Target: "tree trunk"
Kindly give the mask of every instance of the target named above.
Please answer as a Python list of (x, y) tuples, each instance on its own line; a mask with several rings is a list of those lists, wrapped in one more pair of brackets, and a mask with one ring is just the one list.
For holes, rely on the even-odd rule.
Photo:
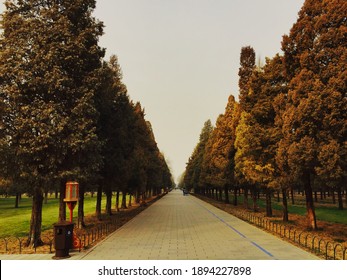
[(59, 206), (59, 214), (58, 221), (65, 221), (66, 219), (66, 203), (64, 201), (66, 189), (65, 181), (63, 180), (61, 180), (60, 183), (60, 189)]
[(220, 187), (218, 190), (219, 196), (218, 200), (221, 201), (223, 200), (222, 193), (223, 195), (223, 191)]
[(271, 191), (268, 189), (266, 189), (266, 216), (268, 217), (272, 217), (273, 213), (272, 212), (271, 195)]
[(248, 200), (248, 188), (246, 187), (244, 187), (244, 201), (243, 203), (245, 208), (248, 209), (249, 205)]
[(337, 187), (338, 203), (338, 208), (339, 210), (343, 210), (344, 209), (343, 206), (343, 201), (341, 187), (339, 187), (341, 186)]
[(293, 206), (295, 204), (294, 195), (294, 190), (292, 186), (290, 190), (291, 194), (291, 202)]
[(99, 221), (101, 220), (101, 211), (102, 195), (102, 184), (99, 184), (98, 188), (97, 189), (96, 209), (96, 213), (95, 211), (96, 216)]
[(141, 202), (141, 194), (139, 190), (137, 190), (136, 193), (136, 200), (135, 200), (137, 204), (140, 204)]
[(79, 193), (78, 210), (78, 226), (79, 228), (83, 228), (87, 225), (85, 225), (84, 216), (84, 196), (85, 188), (83, 183), (79, 185)]
[(315, 211), (313, 197), (312, 189), (311, 184), (311, 177), (310, 179), (311, 174), (310, 173), (306, 173), (305, 175), (304, 173), (304, 185), (306, 197), (306, 204), (307, 216), (310, 228), (313, 230), (318, 230), (317, 225)]
[(237, 198), (237, 194), (238, 190), (236, 186), (234, 186), (234, 192), (233, 205), (236, 206), (237, 206), (238, 202)]
[(333, 188), (332, 193), (333, 204), (336, 204), (336, 200), (335, 191)]
[(123, 209), (127, 209), (126, 202), (126, 193), (124, 192), (122, 192), (122, 201), (121, 208)]
[(224, 188), (224, 192), (225, 198), (224, 202), (227, 204), (229, 204), (230, 203), (229, 198), (229, 189), (228, 185), (225, 185)]
[(34, 189), (32, 206), (32, 210), (30, 224), (29, 234), (27, 242), (27, 246), (37, 247), (43, 245), (41, 238), (42, 215), (43, 197), (42, 188), (36, 186)]
[(288, 222), (289, 221), (288, 208), (287, 198), (286, 193), (286, 189), (282, 189), (282, 194), (283, 210), (283, 220), (284, 222)]
[(107, 188), (105, 192), (106, 194), (106, 202), (105, 211), (107, 215), (111, 216), (112, 214), (112, 191), (110, 187), (111, 186), (107, 186)]
[(48, 190), (45, 190), (44, 195), (44, 204), (48, 204)]
[(140, 205), (143, 205), (141, 206), (146, 205), (146, 193), (144, 192), (141, 193), (140, 201)]
[(121, 191), (117, 190), (116, 195), (116, 202), (115, 207), (117, 212), (119, 212), (119, 200), (120, 192)]
[(16, 194), (15, 201), (15, 206), (13, 207), (18, 208), (19, 208), (20, 193), (17, 192)]
[(257, 192), (255, 187), (253, 186), (252, 190), (252, 194), (253, 210), (255, 212), (257, 212)]
[(129, 198), (128, 207), (132, 207), (132, 194), (129, 194)]

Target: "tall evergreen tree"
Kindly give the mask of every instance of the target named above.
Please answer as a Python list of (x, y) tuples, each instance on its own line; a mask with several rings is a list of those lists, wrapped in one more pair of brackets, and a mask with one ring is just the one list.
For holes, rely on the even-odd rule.
[(240, 57), (240, 66), (238, 74), (239, 76), (239, 102), (242, 110), (248, 110), (250, 102), (249, 97), (250, 92), (249, 91), (249, 82), (255, 68), (255, 53), (254, 49), (250, 46), (245, 46), (247, 47), (242, 47)]
[(147, 121), (147, 126), (150, 132), (149, 136), (147, 150), (148, 148), (148, 161), (149, 163), (147, 169), (147, 178), (148, 176), (147, 185), (147, 190), (153, 195), (157, 195), (161, 193), (161, 188), (169, 188), (172, 184), (164, 182), (165, 174), (169, 169), (166, 162), (164, 155), (160, 152), (156, 142), (151, 123)]
[[(250, 87), (250, 81), (254, 71), (256, 67), (255, 64), (255, 57), (256, 57), (254, 49), (251, 46), (241, 47), (240, 62), (240, 66), (238, 74), (239, 76), (239, 101), (241, 112), (239, 125), (243, 127), (241, 127), (236, 129), (236, 134), (240, 134), (241, 131), (245, 128), (246, 112), (249, 112), (252, 107), (253, 100), (251, 94)], [(241, 171), (240, 160), (241, 160), (240, 153), (242, 153), (241, 149), (242, 147), (237, 145), (240, 143), (240, 139), (234, 143), (236, 149), (235, 160), (235, 165), (236, 177), (239, 185), (243, 187), (244, 191), (244, 205), (248, 208), (248, 194), (249, 184)]]
[(199, 141), (196, 146), (187, 164), (186, 169), (186, 173), (184, 179), (185, 184), (188, 189), (193, 189), (197, 192), (204, 193), (204, 186), (201, 185), (200, 177), (201, 175), (202, 164), (205, 154), (206, 149), (205, 148), (214, 128), (213, 127), (210, 120), (207, 120), (204, 124), (199, 137)]
[[(297, 22), (293, 25), (289, 35), (283, 37), (282, 47), (284, 54), (287, 78), (289, 82), (289, 89), (286, 109), (283, 115), (283, 132), (284, 138), (280, 143), (281, 156), (280, 160), (287, 164), (292, 175), (301, 181), (305, 189), (307, 212), (309, 224), (312, 229), (317, 229), (317, 226), (312, 193), (314, 180), (318, 175), (328, 180), (332, 179), (341, 188), (346, 177), (346, 140), (347, 136), (345, 123), (347, 110), (346, 97), (347, 88), (346, 83), (346, 63), (347, 59), (346, 20), (347, 5), (346, 1), (334, 0), (330, 1), (324, 0), (317, 1), (311, 0), (306, 0), (299, 14)], [(329, 174), (331, 169), (340, 170), (335, 173)], [(331, 161), (326, 161), (327, 157), (333, 157)]]
[(3, 15), (1, 26), (3, 30), (0, 40), (0, 80), (1, 104), (5, 104), (6, 109), (4, 114), (6, 135), (5, 140), (15, 153), (18, 176), (30, 185), (33, 198), (33, 205), (28, 242), (33, 245), (41, 245), (41, 232), (43, 187), (54, 179), (73, 179), (81, 181), (81, 193), (83, 194), (83, 183), (92, 178), (92, 174), (98, 170), (101, 160), (99, 155), (100, 144), (96, 134), (96, 120), (98, 116), (94, 103), (95, 87), (97, 80), (96, 72), (99, 67), (104, 51), (98, 47), (98, 40), (104, 26), (91, 16), (95, 6), (95, 0), (61, 1), (47, 0), (41, 1), (35, 0), (5, 1), (6, 10)]
[(243, 125), (249, 129), (239, 130), (239, 136), (244, 140), (238, 139), (239, 152), (237, 157), (238, 161), (243, 161), (243, 166), (241, 171), (247, 180), (252, 183), (257, 185), (265, 191), (267, 200), (266, 207), (268, 216), (272, 216), (271, 199), (271, 193), (274, 187), (278, 185), (276, 178), (279, 172), (276, 164), (275, 157), (278, 143), (281, 135), (279, 129), (275, 124), (276, 115), (273, 100), (280, 94), (286, 94), (286, 86), (282, 59), (278, 54), (275, 58), (266, 60), (266, 65), (262, 68), (254, 71), (249, 83), (250, 95), (252, 106), (249, 106), (249, 110), (244, 116), (244, 121)]
[(125, 158), (129, 150), (127, 147), (130, 143), (126, 136), (129, 132), (127, 123), (132, 112), (132, 106), (127, 95), (127, 90), (122, 81), (122, 73), (116, 56), (112, 55), (108, 62), (104, 62), (100, 75), (100, 88), (95, 98), (96, 106), (100, 116), (97, 125), (97, 131), (98, 137), (102, 143), (102, 147), (101, 152), (103, 160), (103, 164), (100, 173), (99, 187), (96, 211), (97, 216), (100, 217), (101, 211), (101, 197), (102, 189), (106, 194), (106, 213), (111, 216), (112, 198), (112, 191), (116, 190), (120, 191), (120, 185), (125, 185), (125, 182), (122, 183), (120, 179), (127, 165)]
[(252, 193), (253, 203), (253, 208), (255, 212), (257, 209), (256, 200), (257, 186), (256, 182), (253, 177), (254, 177), (257, 171), (254, 169), (255, 161), (253, 157), (253, 153), (260, 150), (260, 145), (259, 140), (260, 129), (252, 115), (246, 111), (242, 111), (241, 114), (239, 123), (236, 129), (236, 138), (234, 143), (236, 151), (234, 161), (235, 159), (235, 174), (239, 184), (243, 187), (244, 193), (244, 206), (248, 208), (248, 192), (250, 189)]
[(202, 165), (202, 176), (207, 184), (217, 188), (220, 192), (224, 191), (225, 202), (229, 204), (229, 190), (233, 185), (235, 188), (234, 169), (234, 161), (235, 147), (234, 149), (235, 133), (236, 127), (238, 123), (239, 107), (234, 98), (231, 94), (229, 98), (224, 114), (219, 116), (217, 120), (216, 125), (206, 145), (205, 154)]

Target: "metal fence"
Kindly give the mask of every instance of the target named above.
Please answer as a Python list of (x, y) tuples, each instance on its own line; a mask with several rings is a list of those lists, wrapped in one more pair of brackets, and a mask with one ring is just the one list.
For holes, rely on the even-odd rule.
[[(272, 221), (267, 218), (257, 216), (247, 212), (236, 211), (232, 214), (257, 226), (258, 227), (275, 234), (282, 238), (294, 243), (312, 252), (313, 253), (326, 259), (341, 260), (347, 260), (347, 246), (341, 243), (334, 242), (318, 236), (311, 232), (300, 231), (291, 226), (280, 224)], [(97, 242), (101, 240), (111, 233), (118, 229), (122, 225), (121, 220), (126, 217), (131, 219), (145, 209), (145, 207), (139, 207), (127, 212), (120, 212), (113, 216), (106, 222), (98, 225), (81, 233), (76, 234), (77, 240), (78, 240), (74, 247), (80, 251), (94, 245)], [(52, 233), (46, 235), (42, 235), (43, 246), (33, 247), (29, 247), (25, 246), (27, 238), (10, 237), (6, 238), (0, 238), (0, 253), (5, 254), (41, 253), (54, 252), (54, 237)], [(157, 200), (156, 198), (151, 203)]]
[(47, 253), (47, 251), (51, 253), (53, 252), (53, 250), (54, 238), (50, 235), (52, 234), (42, 234), (41, 238), (44, 244), (40, 246), (34, 246), (30, 247), (26, 246), (27, 238), (28, 237), (14, 237), (0, 238), (0, 254), (26, 254), (43, 253)]
[[(139, 205), (139, 207), (135, 208), (130, 211), (119, 212), (109, 218), (107, 222), (101, 223), (89, 229), (82, 231), (78, 230), (75, 234), (74, 245), (75, 250), (81, 251), (82, 249), (86, 249), (93, 245), (104, 238), (111, 233), (118, 229), (122, 224), (123, 219), (127, 220), (131, 219), (147, 208)], [(54, 245), (54, 236), (52, 232), (40, 235), (44, 244), (39, 246), (34, 246), (30, 247), (26, 246), (27, 237), (12, 237), (0, 238), (0, 254), (24, 254), (47, 253), (51, 253), (55, 252)], [(149, 205), (161, 198), (164, 194), (163, 194), (146, 203)]]
[(234, 215), (257, 226), (258, 227), (275, 234), (282, 238), (299, 245), (305, 249), (307, 249), (313, 253), (326, 259), (341, 260), (347, 260), (347, 246), (341, 243), (331, 241), (317, 235), (311, 232), (307, 232), (299, 230), (291, 226), (281, 224), (271, 221), (265, 217), (261, 217), (251, 214), (253, 213), (236, 212), (235, 211)]
[[(74, 243), (74, 248), (80, 251), (87, 248), (91, 246), (119, 228), (122, 224), (122, 219), (130, 219), (134, 217), (146, 208), (142, 207), (139, 207), (129, 212), (120, 212), (110, 218), (107, 222), (99, 224), (89, 229), (82, 231), (78, 230), (75, 234)], [(30, 247), (26, 246), (27, 238), (25, 237), (14, 237), (0, 238), (0, 254), (23, 254), (46, 253), (54, 253), (54, 237), (52, 232), (47, 234), (42, 234), (41, 238), (44, 244), (39, 246), (34, 246)]]

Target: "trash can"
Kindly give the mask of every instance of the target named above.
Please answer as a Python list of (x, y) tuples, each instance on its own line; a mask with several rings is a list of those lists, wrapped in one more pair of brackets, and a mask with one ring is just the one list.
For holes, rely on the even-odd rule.
[(54, 245), (56, 253), (55, 254), (54, 259), (59, 259), (68, 258), (70, 257), (69, 253), (69, 249), (73, 249), (73, 232), (74, 224), (69, 222), (63, 221), (64, 222), (55, 223), (54, 226)]

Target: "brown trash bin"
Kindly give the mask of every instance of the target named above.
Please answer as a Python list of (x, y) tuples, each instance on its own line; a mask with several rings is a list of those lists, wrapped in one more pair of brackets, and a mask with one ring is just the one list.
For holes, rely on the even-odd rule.
[(74, 223), (63, 221), (64, 222), (59, 222), (54, 224), (54, 240), (55, 254), (54, 259), (61, 259), (68, 258), (70, 257), (69, 253), (69, 249), (73, 249), (73, 233)]

